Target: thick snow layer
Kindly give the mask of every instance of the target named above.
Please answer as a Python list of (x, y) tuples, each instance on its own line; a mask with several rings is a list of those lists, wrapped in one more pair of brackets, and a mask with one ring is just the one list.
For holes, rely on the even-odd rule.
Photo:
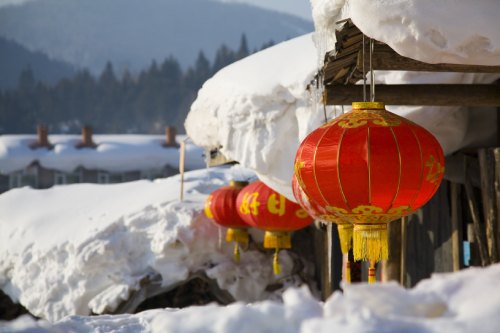
[[(140, 181), (111, 185), (78, 184), (54, 187), (46, 190), (36, 190), (29, 188), (14, 189), (0, 195), (0, 286), (13, 300), (18, 301), (32, 313), (50, 321), (58, 320), (68, 315), (111, 312), (135, 290), (139, 289), (142, 279), (160, 276), (163, 287), (172, 286), (196, 272), (205, 272), (207, 276), (217, 281), (219, 288), (228, 291), (237, 300), (252, 301), (274, 297), (264, 289), (268, 284), (277, 282), (272, 272), (272, 253), (266, 254), (254, 250), (242, 251), (240, 266), (232, 262), (232, 245), (224, 245), (221, 251), (218, 247), (219, 228), (202, 213), (203, 204), (208, 194), (233, 179), (248, 180), (256, 177), (249, 170), (236, 166), (193, 171), (185, 174), (185, 201), (179, 202), (180, 176), (153, 181)], [(286, 251), (282, 251), (283, 277), (290, 273), (293, 263)]]
[[(293, 172), (293, 163), (298, 146), (304, 137), (324, 122), (323, 108), (319, 103), (318, 92), (305, 90), (318, 68), (315, 44), (325, 48), (325, 34), (317, 33), (313, 39), (312, 34), (302, 36), (252, 55), (221, 70), (204, 84), (190, 110), (185, 125), (188, 134), (197, 145), (212, 148), (220, 147), (223, 154), (249, 168), (255, 170), (259, 178), (269, 186), (293, 200), (290, 182)], [(464, 108), (388, 106), (388, 110), (408, 118), (426, 128), (437, 137), (446, 155), (463, 147), (483, 144), (495, 136), (496, 109), (468, 109)], [(376, 82), (388, 84), (421, 83), (491, 83), (500, 76), (496, 74), (429, 73), (413, 72), (376, 72)], [(341, 13), (344, 8), (334, 1), (323, 1), (322, 6), (332, 12)], [(330, 120), (341, 110), (339, 106), (326, 109)]]
[[(49, 135), (49, 142), (55, 146), (50, 150), (45, 148), (31, 149), (30, 145), (37, 141), (36, 135), (0, 135), (0, 173), (6, 174), (14, 171), (23, 169), (35, 161), (39, 162), (43, 167), (72, 173), (79, 166), (89, 169), (96, 169), (114, 172), (122, 172), (142, 170), (160, 169), (168, 165), (177, 169), (179, 162), (179, 148), (169, 148), (163, 147), (164, 137), (160, 135), (94, 135), (93, 140), (98, 145), (95, 149), (91, 148), (75, 148), (81, 139), (79, 135)], [(205, 163), (203, 156), (203, 149), (187, 142), (186, 149), (186, 169), (191, 170), (205, 168)], [(177, 136), (178, 142), (186, 136)]]
[[(350, 18), (367, 36), (386, 43), (401, 55), (429, 63), (448, 63), (486, 65), (500, 65), (500, 22), (497, 18), (500, 14), (500, 2), (496, 0), (483, 0), (479, 2), (464, 0), (445, 0), (441, 1), (425, 0), (358, 0), (354, 1), (338, 0), (311, 0), (314, 24), (317, 32), (329, 32), (334, 37), (335, 23), (343, 18)], [(332, 50), (332, 40), (328, 44)]]
[(10, 323), (0, 324), (0, 330), (18, 333), (38, 329), (42, 332), (70, 332), (80, 333), (93, 331), (158, 333), (167, 332), (193, 333), (198, 332), (231, 333), (235, 332), (304, 333), (342, 332), (347, 333), (374, 332), (397, 333), (403, 332), (422, 333), (439, 333), (443, 332), (466, 333), (497, 333), (500, 326), (500, 295), (497, 291), (497, 282), (500, 278), (500, 264), (483, 269), (473, 268), (455, 273), (433, 275), (430, 279), (422, 281), (414, 289), (406, 290), (395, 283), (377, 284), (373, 285), (359, 284), (345, 286), (344, 293), (336, 292), (324, 303), (319, 302), (311, 296), (307, 288), (289, 289), (283, 294), (283, 303), (272, 301), (257, 302), (252, 304), (236, 303), (226, 306), (211, 305), (178, 309), (152, 310), (133, 315), (82, 317), (77, 316), (65, 318), (53, 324), (24, 317)]

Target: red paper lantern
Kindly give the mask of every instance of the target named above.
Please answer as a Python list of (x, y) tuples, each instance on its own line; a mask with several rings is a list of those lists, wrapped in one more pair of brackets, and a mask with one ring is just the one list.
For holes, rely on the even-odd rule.
[(240, 244), (246, 247), (249, 241), (249, 237), (247, 229), (249, 226), (242, 220), (237, 211), (236, 201), (238, 194), (242, 188), (248, 184), (247, 182), (241, 182), (231, 181), (229, 186), (227, 186), (217, 189), (208, 196), (205, 202), (205, 214), (208, 218), (212, 219), (218, 224), (224, 227), (228, 228), (226, 234), (226, 241), (231, 242), (231, 241), (235, 242), (234, 254), (236, 262), (239, 262), (239, 248)]
[(339, 237), (341, 251), (343, 255), (343, 275), (345, 282), (351, 283), (350, 264), (348, 257), (348, 253), (351, 248), (353, 231), (353, 226), (349, 221), (345, 221), (340, 217), (327, 211), (325, 208), (313, 201), (306, 195), (300, 186), (294, 173), (292, 179), (292, 191), (299, 204), (315, 219), (325, 222), (336, 223)]
[(315, 202), (332, 215), (354, 224), (353, 244), (355, 260), (362, 259), (376, 261), (388, 258), (386, 223), (412, 213), (426, 203), (434, 194), (438, 188), (444, 173), (444, 156), (438, 141), (424, 128), (404, 118), (385, 110), (384, 104), (379, 102), (352, 102), (353, 110), (333, 120), (309, 134), (300, 145), (295, 160), (295, 174), (300, 187), (311, 202)]
[(276, 249), (274, 264), (275, 273), (279, 275), (278, 251), (283, 248), (291, 248), (291, 239), (290, 232), (303, 228), (312, 223), (312, 219), (304, 209), (299, 205), (289, 200), (260, 181), (256, 181), (243, 188), (238, 195), (237, 200), (238, 213), (245, 222), (253, 227), (265, 230), (264, 247)]

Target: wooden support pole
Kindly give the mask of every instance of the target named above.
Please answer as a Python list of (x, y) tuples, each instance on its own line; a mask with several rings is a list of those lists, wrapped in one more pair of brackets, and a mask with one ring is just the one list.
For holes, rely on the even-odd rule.
[(495, 178), (494, 185), (495, 193), (496, 211), (497, 215), (496, 216), (496, 230), (497, 252), (500, 256), (500, 148), (493, 149), (495, 169)]
[(471, 182), (470, 178), (469, 168), (468, 164), (470, 163), (469, 158), (466, 158), (465, 169), (465, 185), (467, 200), (473, 223), (474, 229), (475, 240), (478, 248), (482, 266), (486, 266), (490, 264), (490, 259), (488, 253), (485, 234), (480, 222), (478, 207), (473, 188)]
[(452, 236), (451, 234), (452, 242), (452, 261), (453, 271), (458, 271), (461, 267), (461, 253), (460, 249), (461, 239), (461, 226), (459, 222), (459, 211), (458, 213), (459, 205), (459, 196), (460, 184), (451, 181), (451, 220)]
[(406, 265), (407, 243), (407, 228), (408, 220), (409, 220), (408, 216), (403, 216), (400, 221), (401, 229), (401, 256), (400, 279), (400, 283), (402, 286), (406, 286)]
[(180, 146), (180, 153), (179, 162), (180, 182), (180, 201), (183, 201), (184, 197), (184, 184), (185, 154), (185, 148), (186, 144), (185, 140), (182, 140)]
[(381, 280), (382, 282), (395, 281), (400, 281), (401, 271), (401, 252), (402, 248), (401, 239), (402, 234), (401, 231), (401, 225), (400, 220), (395, 220), (397, 221), (390, 222), (387, 227), (388, 235), (388, 240), (389, 252), (390, 254), (389, 259), (382, 262), (382, 275)]
[[(405, 84), (395, 85), (377, 85), (376, 89), (377, 99), (388, 105), (451, 106), (480, 106), (489, 107), (500, 106), (500, 85), (494, 84)], [(326, 91), (326, 104), (331, 105), (349, 105), (354, 101), (363, 101), (363, 85), (330, 85), (325, 87)]]
[(480, 169), (481, 189), (483, 208), (486, 230), (486, 236), (488, 252), (491, 262), (491, 263), (495, 263), (499, 261), (499, 258), (497, 249), (497, 222), (496, 195), (494, 186), (495, 180), (495, 166), (493, 152), (491, 149), (478, 149), (478, 156)]

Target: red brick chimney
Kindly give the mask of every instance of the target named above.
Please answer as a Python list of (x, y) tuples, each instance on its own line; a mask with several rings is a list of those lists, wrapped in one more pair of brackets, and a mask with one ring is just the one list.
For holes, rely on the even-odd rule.
[(93, 142), (92, 137), (92, 127), (87, 125), (82, 128), (82, 136), (81, 143), (77, 144), (76, 148), (94, 148), (98, 146)]
[(178, 147), (179, 145), (176, 141), (176, 128), (173, 126), (167, 126), (165, 129), (165, 141), (163, 144), (164, 147)]
[(48, 139), (48, 129), (46, 125), (40, 124), (37, 127), (37, 141), (31, 144), (30, 147), (33, 149), (41, 148), (44, 147), (48, 149), (52, 149), (54, 147), (50, 143)]

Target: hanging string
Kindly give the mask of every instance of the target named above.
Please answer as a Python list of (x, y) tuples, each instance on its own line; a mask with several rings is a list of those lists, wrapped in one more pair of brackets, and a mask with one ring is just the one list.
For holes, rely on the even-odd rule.
[(374, 48), (374, 40), (370, 38), (369, 45), (370, 50), (369, 55), (369, 62), (371, 78), (370, 87), (370, 99), (373, 103), (375, 100), (375, 80), (374, 71), (372, 63), (372, 60)]
[(365, 61), (365, 36), (363, 33), (362, 40), (362, 62), (363, 80), (363, 101), (366, 102), (366, 80)]

